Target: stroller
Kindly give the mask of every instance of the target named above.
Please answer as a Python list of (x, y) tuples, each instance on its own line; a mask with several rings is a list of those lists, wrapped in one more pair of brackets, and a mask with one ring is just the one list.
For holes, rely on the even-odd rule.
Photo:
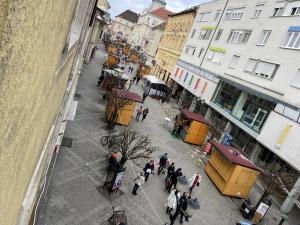
[(108, 222), (112, 223), (110, 224), (113, 225), (127, 225), (127, 218), (125, 214), (125, 211), (123, 210), (115, 210), (114, 206), (113, 208), (112, 206), (113, 211), (113, 215), (109, 218)]

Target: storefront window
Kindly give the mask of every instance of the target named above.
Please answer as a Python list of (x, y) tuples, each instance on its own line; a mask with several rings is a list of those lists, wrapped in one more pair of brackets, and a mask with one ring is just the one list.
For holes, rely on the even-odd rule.
[(242, 92), (238, 89), (228, 84), (223, 84), (220, 91), (216, 97), (214, 101), (214, 102), (225, 110), (229, 112), (231, 112), (237, 101), (241, 93)]
[(274, 104), (268, 101), (255, 96), (250, 96), (247, 101), (244, 108), (245, 108), (245, 112), (241, 120), (243, 123), (251, 128), (256, 131), (259, 132), (270, 110), (272, 110), (274, 106)]

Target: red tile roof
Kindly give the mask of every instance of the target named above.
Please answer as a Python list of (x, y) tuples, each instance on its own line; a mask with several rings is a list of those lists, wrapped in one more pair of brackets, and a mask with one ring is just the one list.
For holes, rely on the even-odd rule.
[(151, 13), (157, 16), (163, 18), (161, 19), (167, 20), (169, 15), (171, 15), (174, 13), (170, 11), (162, 7), (163, 8), (159, 8), (157, 9), (152, 11)]
[(134, 92), (130, 92), (123, 89), (113, 89), (112, 91), (112, 95), (118, 98), (120, 98), (133, 101), (142, 103), (141, 97), (136, 93)]
[(259, 168), (252, 162), (243, 155), (238, 149), (228, 146), (226, 146), (220, 143), (213, 141), (212, 140), (212, 145), (216, 147), (218, 150), (220, 152), (230, 161), (239, 165), (250, 168), (260, 171), (260, 168)]
[(188, 119), (194, 120), (205, 124), (209, 125), (209, 122), (201, 115), (190, 111), (186, 109), (180, 109), (180, 110), (184, 116)]

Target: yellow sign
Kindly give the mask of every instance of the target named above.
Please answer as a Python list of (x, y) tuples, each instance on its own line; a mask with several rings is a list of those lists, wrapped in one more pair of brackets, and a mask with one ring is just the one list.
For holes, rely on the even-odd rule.
[(292, 127), (292, 125), (287, 125), (283, 132), (282, 133), (277, 143), (278, 146), (282, 145), (286, 138), (289, 132)]
[(209, 50), (214, 51), (225, 53), (226, 53), (227, 50), (225, 48), (217, 47), (210, 46), (209, 49)]

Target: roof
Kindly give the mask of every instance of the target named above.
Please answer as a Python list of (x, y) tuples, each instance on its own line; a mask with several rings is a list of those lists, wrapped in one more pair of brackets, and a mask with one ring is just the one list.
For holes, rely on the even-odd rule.
[(186, 9), (177, 13), (170, 15), (170, 17), (172, 17), (184, 14), (192, 13), (196, 13), (198, 8), (198, 6), (194, 6), (194, 7)]
[(130, 92), (123, 89), (113, 89), (112, 91), (112, 95), (118, 98), (120, 98), (133, 101), (142, 103), (141, 97), (136, 93), (134, 92)]
[(163, 84), (165, 84), (165, 82), (161, 80), (161, 79), (156, 76), (152, 75), (148, 75), (143, 77), (152, 83)]
[(120, 17), (124, 19), (133, 23), (137, 23), (138, 21), (138, 14), (130, 10), (127, 10), (123, 12), (117, 16), (115, 17)]
[(164, 22), (154, 27), (153, 29), (159, 29), (163, 31), (165, 30), (167, 22)]
[(169, 15), (171, 15), (174, 13), (162, 7), (160, 8), (159, 8), (155, 10), (151, 11), (151, 14), (155, 15), (165, 20), (167, 20)]
[(212, 145), (216, 147), (228, 160), (239, 165), (257, 170), (261, 171), (260, 170), (260, 168), (259, 168), (252, 162), (243, 155), (238, 149), (228, 146), (226, 146), (220, 143), (213, 141), (212, 140)]
[(180, 109), (180, 110), (184, 116), (188, 119), (190, 119), (196, 121), (201, 122), (201, 123), (209, 125), (209, 122), (201, 115), (190, 111), (186, 109)]

